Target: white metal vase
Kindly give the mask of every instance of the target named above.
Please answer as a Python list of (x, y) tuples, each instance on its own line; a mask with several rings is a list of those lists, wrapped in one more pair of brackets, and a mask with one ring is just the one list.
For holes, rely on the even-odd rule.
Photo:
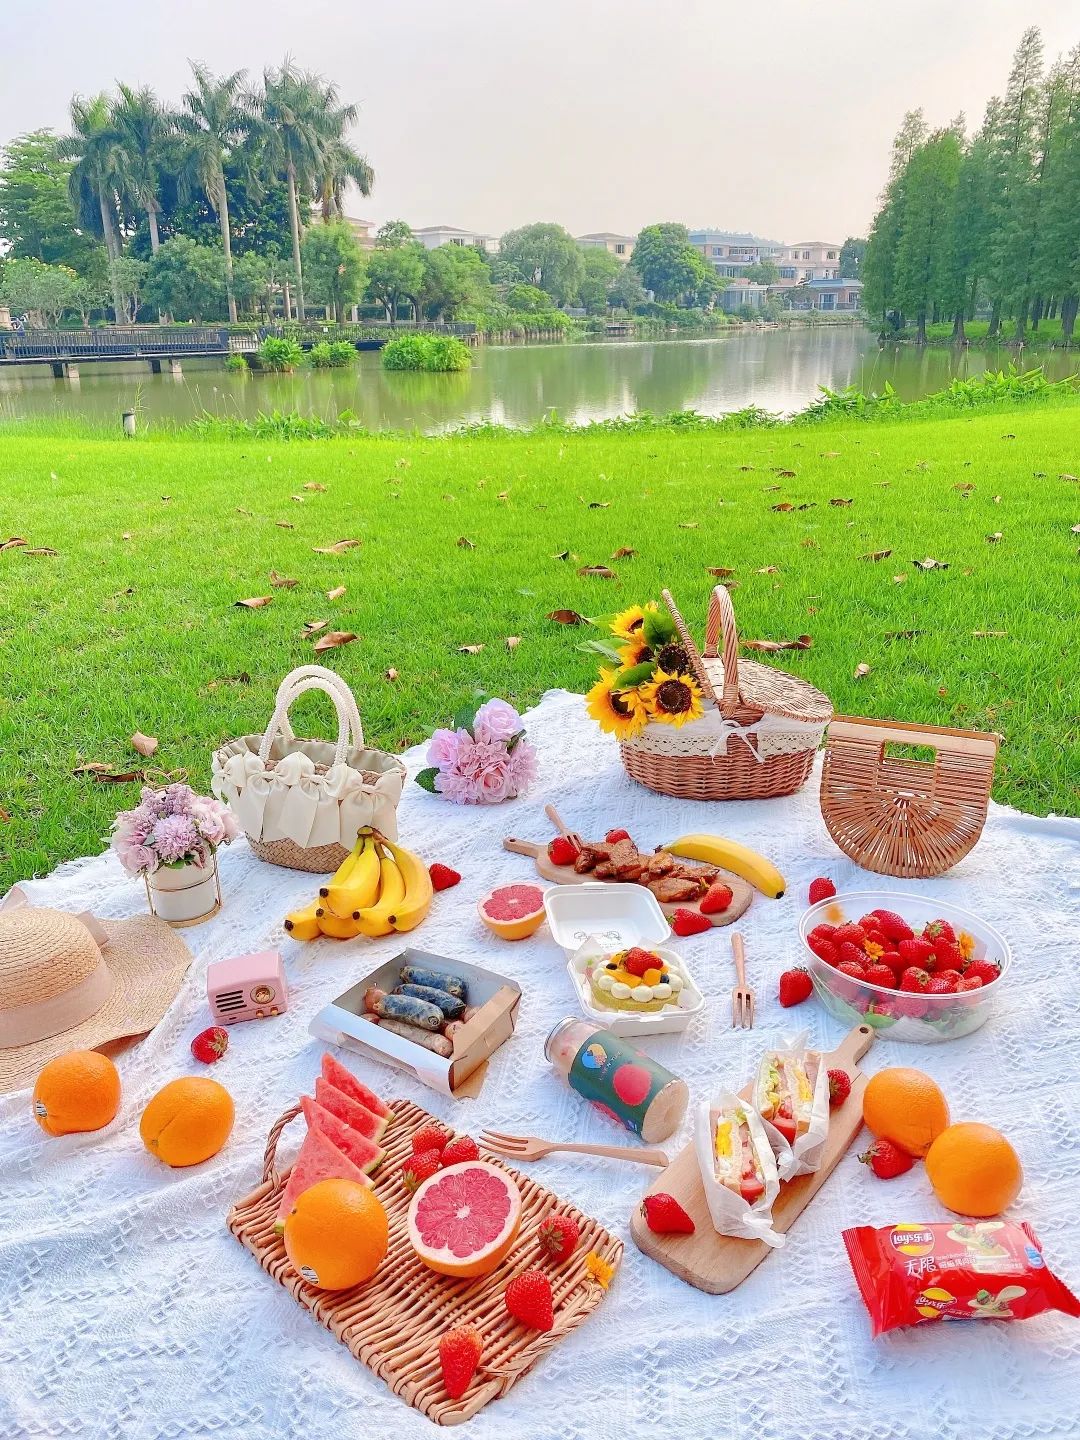
[(174, 927), (179, 927), (196, 924), (211, 918), (221, 907), (221, 893), (216, 851), (206, 866), (200, 866), (192, 862), (176, 867), (163, 866), (144, 878), (151, 912)]

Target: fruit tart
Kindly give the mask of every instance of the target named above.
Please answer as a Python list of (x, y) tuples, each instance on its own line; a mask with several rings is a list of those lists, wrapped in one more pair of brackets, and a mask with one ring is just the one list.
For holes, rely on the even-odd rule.
[(669, 1006), (678, 1006), (686, 980), (677, 967), (654, 952), (636, 946), (610, 955), (597, 957), (590, 965), (587, 971), (593, 1003), (598, 1007), (640, 1013), (655, 1013)]

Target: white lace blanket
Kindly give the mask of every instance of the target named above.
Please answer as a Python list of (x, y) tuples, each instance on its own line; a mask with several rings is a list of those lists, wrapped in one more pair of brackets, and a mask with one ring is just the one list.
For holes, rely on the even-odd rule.
[[(184, 932), (196, 955), (188, 981), (158, 1029), (120, 1062), (125, 1094), (119, 1119), (102, 1134), (48, 1140), (31, 1121), (27, 1094), (0, 1099), (0, 1436), (267, 1440), (431, 1435), (430, 1423), (398, 1400), (266, 1275), (223, 1225), (228, 1205), (256, 1185), (268, 1127), (314, 1081), (321, 1048), (306, 1032), (314, 1014), (401, 942), (296, 944), (282, 935), (281, 916), (310, 897), (311, 878), (258, 863), (241, 841), (223, 856), (224, 911), (210, 924)], [(844, 1226), (946, 1218), (920, 1172), (878, 1183), (852, 1149), (788, 1238), (735, 1293), (714, 1299), (688, 1287), (634, 1249), (627, 1223), (650, 1172), (611, 1162), (549, 1157), (534, 1173), (626, 1239), (626, 1258), (604, 1305), (511, 1393), (470, 1421), (470, 1436), (545, 1440), (652, 1435), (763, 1440), (1018, 1440), (1076, 1436), (1080, 1413), (1080, 1322), (1053, 1315), (1020, 1324), (946, 1324), (873, 1341), (839, 1238)], [(549, 839), (543, 804), (550, 799), (587, 837), (621, 824), (645, 847), (692, 829), (724, 831), (768, 852), (788, 875), (790, 895), (778, 904), (757, 899), (741, 926), (759, 999), (757, 1031), (729, 1029), (730, 949), (724, 930), (679, 943), (710, 1006), (689, 1033), (650, 1041), (650, 1052), (688, 1080), (695, 1100), (748, 1079), (765, 1042), (797, 1027), (775, 1001), (776, 974), (798, 957), (797, 924), (810, 878), (828, 872), (843, 890), (868, 881), (829, 841), (818, 813), (815, 780), (793, 799), (712, 806), (657, 797), (624, 778), (615, 747), (587, 720), (579, 697), (552, 691), (526, 720), (541, 753), (541, 784), (533, 798), (489, 809), (457, 809), (409, 784), (399, 809), (405, 842), (463, 872), (462, 886), (439, 897), (417, 943), (512, 974), (525, 989), (516, 1038), (497, 1052), (480, 1098), (452, 1103), (381, 1065), (354, 1058), (354, 1071), (386, 1096), (404, 1095), (462, 1127), (611, 1142), (610, 1125), (555, 1080), (542, 1057), (542, 1037), (576, 1007), (563, 956), (545, 932), (516, 946), (487, 935), (474, 902), (491, 885), (530, 878), (530, 861), (501, 849), (503, 835)], [(1080, 1287), (1080, 1054), (1076, 936), (1080, 931), (1080, 821), (1038, 820), (994, 806), (981, 845), (949, 875), (920, 888), (978, 911), (1011, 939), (1015, 970), (994, 1019), (970, 1038), (928, 1048), (878, 1042), (864, 1065), (922, 1065), (944, 1085), (955, 1116), (996, 1124), (1017, 1144), (1027, 1176), (1015, 1213), (1037, 1227), (1052, 1268)], [(270, 946), (282, 947), (292, 994), (287, 1017), (236, 1026), (228, 1054), (214, 1072), (236, 1098), (236, 1132), (217, 1159), (191, 1170), (168, 1171), (143, 1152), (137, 1118), (153, 1091), (170, 1077), (199, 1070), (187, 1046), (208, 1021), (203, 978), (208, 961)], [(143, 891), (107, 856), (76, 861), (28, 887), (37, 902), (118, 917), (144, 908)], [(838, 1041), (844, 1028), (809, 1001), (797, 1015), (823, 1049)]]

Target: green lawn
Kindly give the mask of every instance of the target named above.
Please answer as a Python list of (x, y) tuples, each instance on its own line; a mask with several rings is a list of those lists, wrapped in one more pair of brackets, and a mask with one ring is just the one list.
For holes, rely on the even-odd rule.
[[(545, 619), (557, 607), (597, 614), (671, 588), (700, 634), (713, 565), (737, 571), (736, 606), (744, 638), (813, 636), (813, 648), (780, 656), (784, 666), (829, 692), (838, 710), (1003, 732), (995, 796), (1029, 811), (1080, 813), (1078, 738), (1080, 546), (1080, 406), (1066, 404), (944, 420), (843, 424), (731, 434), (672, 431), (361, 439), (291, 444), (170, 438), (132, 441), (11, 430), (0, 435), (0, 534), (59, 551), (55, 558), (12, 548), (0, 553), (0, 641), (5, 677), (0, 713), (0, 884), (102, 848), (113, 812), (138, 790), (72, 774), (82, 759), (125, 769), (138, 761), (127, 740), (136, 728), (160, 738), (159, 764), (207, 785), (210, 749), (220, 738), (262, 727), (280, 676), (314, 654), (303, 622), (322, 619), (361, 638), (328, 656), (357, 692), (370, 740), (393, 750), (423, 737), (476, 685), (529, 705), (549, 686), (587, 687), (592, 661), (575, 648), (585, 633)], [(578, 578), (578, 565), (611, 562), (617, 581)], [(363, 543), (339, 555), (314, 551), (346, 537)], [(273, 594), (271, 606), (246, 611), (235, 600)], [(950, 567), (922, 573), (911, 562), (929, 555)], [(272, 589), (270, 568), (299, 582), (294, 589)], [(301, 733), (326, 722), (300, 712)]]

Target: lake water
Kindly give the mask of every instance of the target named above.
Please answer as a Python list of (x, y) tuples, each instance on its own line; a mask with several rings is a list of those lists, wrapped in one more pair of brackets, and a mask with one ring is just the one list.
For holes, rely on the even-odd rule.
[[(490, 422), (517, 427), (533, 425), (551, 413), (575, 425), (645, 410), (656, 414), (688, 409), (715, 416), (753, 404), (785, 415), (803, 408), (826, 386), (834, 390), (850, 384), (879, 392), (888, 380), (905, 400), (944, 388), (951, 378), (1009, 366), (1014, 352), (899, 347), (881, 352), (873, 335), (859, 326), (753, 332), (680, 340), (578, 342), (477, 347), (470, 372), (446, 375), (387, 373), (381, 369), (378, 352), (362, 352), (353, 371), (301, 371), (292, 375), (236, 375), (212, 361), (184, 361), (182, 377), (149, 374), (149, 366), (136, 364), (84, 364), (80, 381), (55, 380), (45, 368), (0, 367), (0, 418), (65, 415), (118, 422), (120, 412), (137, 402), (145, 422), (186, 422), (204, 411), (251, 418), (261, 411), (295, 411), (332, 420), (346, 408), (365, 426), (436, 432), (469, 423)], [(1073, 373), (1080, 362), (1069, 352), (1026, 350), (1023, 365), (1043, 364), (1052, 379)]]

